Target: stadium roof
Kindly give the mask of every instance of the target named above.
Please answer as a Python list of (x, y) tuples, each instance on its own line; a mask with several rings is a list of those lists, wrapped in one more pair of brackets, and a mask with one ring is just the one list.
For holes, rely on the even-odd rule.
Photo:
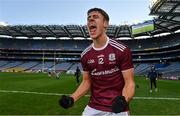
[[(87, 28), (87, 26), (75, 25), (17, 25), (13, 26), (6, 26), (0, 27), (0, 35), (6, 35), (14, 37), (22, 36), (20, 37), (53, 37), (57, 38), (62, 37), (67, 37), (71, 38), (78, 37), (88, 38), (89, 36)], [(128, 25), (114, 26), (116, 25), (111, 25), (108, 27), (107, 34), (111, 37), (123, 37), (121, 36), (129, 37), (131, 36), (130, 31), (131, 31), (129, 26)]]
[[(108, 27), (107, 34), (109, 37), (114, 38), (128, 37), (132, 38), (142, 36), (149, 36), (151, 37), (160, 34), (164, 33), (168, 33), (172, 34), (176, 32), (178, 30), (180, 30), (180, 0), (158, 0), (152, 5), (150, 15), (155, 15), (159, 17), (153, 19), (154, 25), (154, 30), (133, 35), (132, 32), (132, 25), (111, 25)], [(88, 38), (89, 36), (86, 25), (82, 26), (83, 25), (9, 25), (5, 26), (0, 26), (0, 35), (4, 35), (14, 37), (26, 37), (30, 38), (37, 37), (43, 37), (41, 38), (52, 37), (59, 38), (64, 37), (73, 38), (77, 37)]]
[(151, 32), (149, 33), (153, 35), (153, 34), (160, 33), (167, 33), (165, 32), (173, 33), (178, 30), (180, 30), (180, 0), (157, 0), (153, 5), (151, 8), (150, 16), (151, 15), (155, 15), (159, 17), (155, 19), (154, 20), (155, 26), (155, 30)]

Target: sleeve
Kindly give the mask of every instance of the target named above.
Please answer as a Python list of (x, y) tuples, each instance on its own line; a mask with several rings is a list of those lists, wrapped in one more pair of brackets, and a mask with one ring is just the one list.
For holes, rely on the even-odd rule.
[(129, 48), (126, 48), (122, 53), (120, 57), (120, 65), (121, 71), (123, 71), (129, 69), (134, 68), (132, 58), (132, 54)]
[(84, 56), (82, 57), (81, 58), (81, 64), (84, 72), (85, 71), (89, 71), (87, 63), (87, 61)]

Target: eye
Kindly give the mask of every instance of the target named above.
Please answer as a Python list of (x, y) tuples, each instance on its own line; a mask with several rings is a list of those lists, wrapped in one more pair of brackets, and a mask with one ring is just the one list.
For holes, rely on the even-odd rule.
[(100, 17), (98, 15), (94, 15), (94, 16), (92, 17), (96, 19)]
[(89, 20), (91, 16), (89, 16), (88, 15), (87, 20)]

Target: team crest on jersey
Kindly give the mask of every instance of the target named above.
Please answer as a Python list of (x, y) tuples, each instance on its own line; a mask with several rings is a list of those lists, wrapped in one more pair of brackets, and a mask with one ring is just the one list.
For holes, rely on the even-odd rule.
[(112, 53), (110, 54), (109, 55), (109, 61), (113, 61), (116, 60), (115, 55), (116, 54)]

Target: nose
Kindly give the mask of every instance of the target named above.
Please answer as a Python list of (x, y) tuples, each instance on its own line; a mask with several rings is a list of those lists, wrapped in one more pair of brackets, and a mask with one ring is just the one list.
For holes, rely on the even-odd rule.
[(94, 18), (91, 16), (88, 17), (88, 22), (90, 22), (94, 21)]

